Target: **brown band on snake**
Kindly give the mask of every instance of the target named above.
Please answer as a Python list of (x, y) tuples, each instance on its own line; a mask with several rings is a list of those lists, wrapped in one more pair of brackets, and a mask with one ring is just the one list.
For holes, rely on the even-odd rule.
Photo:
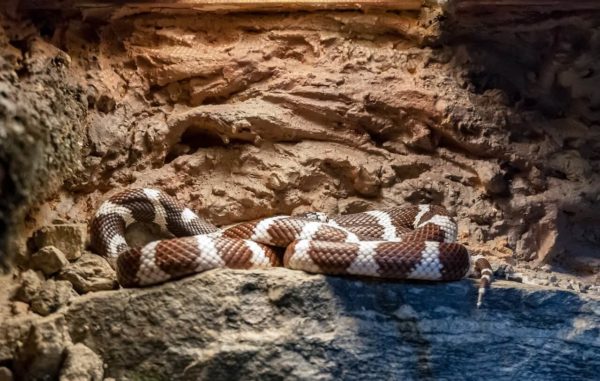
[[(357, 235), (360, 240), (368, 241), (371, 240), (385, 240), (384, 236), (386, 232), (386, 228), (378, 224), (373, 226), (365, 225), (359, 225), (343, 226), (343, 228)], [(405, 234), (413, 232), (413, 229), (409, 229), (404, 227), (394, 227), (395, 231), (395, 236), (400, 237)]]
[(426, 224), (419, 228), (415, 229), (409, 233), (402, 234), (401, 237), (403, 241), (432, 241), (443, 242), (445, 237), (445, 233), (439, 226), (432, 224)]
[(154, 259), (157, 266), (164, 272), (174, 277), (178, 277), (189, 273), (197, 267), (196, 258), (201, 254), (196, 241), (193, 237), (183, 237), (183, 238), (163, 240), (158, 242), (155, 248), (155, 255)]
[(340, 229), (334, 227), (323, 225), (314, 233), (312, 238), (316, 241), (323, 241), (344, 242), (348, 237), (348, 233)]
[(289, 219), (287, 220), (276, 220), (269, 226), (267, 230), (267, 234), (271, 237), (271, 241), (268, 243), (278, 247), (285, 247), (289, 245), (298, 236), (302, 229), (302, 227), (306, 222), (301, 220), (293, 219)]
[(268, 257), (270, 265), (273, 267), (280, 267), (283, 265), (282, 262), (282, 256), (276, 252), (276, 251), (269, 247), (265, 245), (260, 245), (264, 250), (267, 257)]
[(421, 252), (425, 249), (425, 245), (423, 241), (411, 241), (400, 244), (393, 242), (383, 242), (377, 246), (377, 252), (374, 258), (379, 267), (379, 272), (382, 277), (391, 278), (406, 279), (421, 259)]
[(236, 269), (248, 269), (252, 267), (252, 252), (243, 240), (225, 239), (215, 240), (215, 249), (221, 253), (221, 257), (225, 263), (225, 267)]
[(393, 224), (397, 229), (407, 228), (408, 229), (414, 229), (414, 222), (419, 210), (418, 206), (409, 206), (407, 207), (397, 207), (386, 209), (385, 208), (384, 212), (388, 213)]
[[(117, 214), (105, 214), (97, 217), (93, 219), (90, 230), (91, 238), (91, 245), (94, 250), (100, 253), (109, 253), (109, 247), (111, 238), (117, 235), (125, 235), (126, 222), (123, 217)], [(119, 252), (127, 249), (126, 244), (122, 243), (117, 246)]]
[[(215, 226), (202, 219), (197, 216), (190, 210), (186, 208), (174, 199), (162, 193), (159, 193), (158, 200), (164, 209), (166, 226), (167, 230), (177, 237), (182, 237), (201, 234), (206, 234), (214, 232), (218, 230)], [(186, 221), (182, 217), (183, 211), (188, 212), (189, 217)]]
[(311, 245), (308, 254), (312, 260), (321, 270), (324, 273), (336, 275), (337, 274), (347, 274), (347, 269), (358, 256), (358, 245), (351, 243), (321, 241), (314, 241)]
[(294, 255), (298, 241), (294, 241), (287, 247), (284, 253), (282, 263), (283, 267), (289, 268), (289, 263), (292, 256)]
[(143, 222), (153, 222), (155, 217), (155, 210), (154, 206), (142, 189), (135, 189), (126, 194), (120, 193), (115, 195), (108, 200), (114, 204), (122, 206), (130, 210), (132, 216), (136, 221)]
[(221, 236), (225, 237), (243, 239), (249, 239), (254, 233), (256, 227), (260, 220), (255, 220), (257, 221), (252, 221), (238, 224), (234, 225), (223, 230)]
[(385, 233), (385, 227), (378, 225), (353, 225), (351, 226), (344, 226), (344, 228), (350, 231), (358, 236), (362, 240), (377, 240), (382, 239)]
[(442, 270), (441, 268), (442, 279), (447, 281), (463, 279), (469, 270), (469, 253), (465, 247), (456, 243), (440, 243), (440, 248), (439, 253), (440, 262), (444, 263)]
[(371, 226), (378, 224), (378, 219), (375, 217), (367, 214), (361, 213), (353, 213), (355, 214), (350, 214), (333, 217), (335, 218), (331, 219), (336, 223), (341, 226), (347, 227), (364, 225)]
[(121, 253), (117, 259), (117, 279), (120, 285), (124, 287), (133, 287), (139, 284), (139, 281), (136, 276), (137, 272), (140, 267), (141, 252), (141, 248), (132, 248)]

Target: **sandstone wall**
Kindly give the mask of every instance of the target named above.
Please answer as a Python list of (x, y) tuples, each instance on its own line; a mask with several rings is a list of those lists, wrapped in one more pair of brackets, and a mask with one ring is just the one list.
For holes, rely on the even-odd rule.
[(25, 220), (32, 207), (48, 197), (54, 196), (65, 180), (81, 169), (82, 151), (86, 127), (81, 122), (86, 114), (85, 94), (78, 80), (73, 77), (70, 67), (71, 59), (68, 54), (40, 36), (39, 30), (30, 22), (19, 20), (13, 16), (0, 14), (0, 253), (0, 259), (6, 256), (12, 257), (19, 251), (23, 256), (22, 242), (14, 242), (24, 236)]
[[(600, 133), (598, 128), (600, 96), (597, 91), (600, 35), (596, 14), (587, 10), (556, 11), (552, 14), (470, 8), (468, 2), (454, 12), (430, 4), (419, 11), (362, 13), (354, 11), (307, 12), (220, 15), (157, 11), (132, 15), (90, 16), (84, 21), (68, 14), (36, 12), (30, 35), (6, 38), (6, 46), (26, 49), (5, 72), (22, 72), (40, 82), (42, 77), (23, 58), (36, 52), (70, 62), (61, 74), (76, 82), (80, 92), (64, 100), (80, 107), (65, 123), (53, 118), (49, 134), (64, 134), (53, 126), (70, 125), (82, 139), (84, 157), (54, 171), (58, 179), (69, 178), (50, 202), (31, 212), (30, 230), (56, 219), (85, 222), (101, 200), (124, 187), (143, 186), (162, 188), (216, 223), (225, 224), (276, 214), (312, 210), (343, 213), (406, 203), (429, 202), (445, 204), (460, 220), (462, 242), (506, 261), (550, 262), (579, 273), (595, 273), (598, 269), (598, 209)], [(80, 152), (55, 143), (64, 152)]]

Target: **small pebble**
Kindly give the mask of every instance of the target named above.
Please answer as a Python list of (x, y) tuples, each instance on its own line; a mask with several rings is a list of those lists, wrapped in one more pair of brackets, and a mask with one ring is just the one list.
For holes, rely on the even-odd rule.
[(48, 276), (58, 272), (69, 263), (64, 253), (59, 249), (54, 246), (45, 246), (31, 256), (31, 267), (36, 270), (41, 270), (44, 274)]
[(548, 264), (546, 264), (541, 267), (541, 270), (547, 273), (551, 272), (551, 270), (552, 270), (550, 265)]

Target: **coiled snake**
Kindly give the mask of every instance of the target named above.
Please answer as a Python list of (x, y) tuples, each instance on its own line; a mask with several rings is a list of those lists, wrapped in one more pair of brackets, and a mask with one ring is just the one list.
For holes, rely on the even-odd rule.
[[(91, 242), (96, 252), (107, 258), (116, 269), (119, 283), (124, 287), (132, 287), (152, 285), (215, 268), (226, 267), (237, 269), (264, 268), (280, 266), (312, 273), (357, 275), (383, 278), (449, 281), (461, 279), (469, 274), (472, 261), (466, 248), (456, 242), (457, 224), (443, 207), (432, 205), (409, 206), (329, 217), (322, 213), (309, 213), (297, 216), (280, 216), (242, 223), (220, 230), (163, 192), (152, 189), (129, 189), (116, 194), (101, 204), (91, 223)], [(163, 230), (177, 237), (152, 242), (142, 247), (130, 247), (125, 240), (126, 227), (136, 221), (156, 224)], [(478, 306), (491, 279), (492, 271), (489, 263), (484, 257), (474, 257), (474, 271), (481, 275)], [(282, 259), (276, 248), (286, 248)]]

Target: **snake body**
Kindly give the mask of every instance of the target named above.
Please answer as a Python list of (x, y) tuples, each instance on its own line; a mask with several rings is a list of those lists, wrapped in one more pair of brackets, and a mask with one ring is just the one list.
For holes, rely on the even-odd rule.
[[(330, 217), (322, 213), (312, 212), (297, 216), (278, 216), (238, 224), (221, 230), (163, 192), (152, 189), (129, 189), (116, 194), (101, 204), (91, 223), (91, 243), (97, 253), (107, 258), (116, 268), (119, 283), (125, 287), (134, 287), (152, 285), (215, 268), (226, 267), (238, 269), (265, 268), (280, 266), (313, 273), (358, 275), (383, 278), (446, 281), (458, 280), (468, 275), (472, 262), (467, 249), (456, 241), (457, 224), (444, 207), (433, 205), (418, 205)], [(155, 223), (163, 230), (177, 237), (152, 242), (142, 247), (130, 247), (125, 240), (126, 227), (135, 222)], [(484, 257), (475, 257), (474, 269), (481, 274), (480, 299), (491, 278), (491, 267)], [(282, 259), (276, 248), (285, 249)]]

